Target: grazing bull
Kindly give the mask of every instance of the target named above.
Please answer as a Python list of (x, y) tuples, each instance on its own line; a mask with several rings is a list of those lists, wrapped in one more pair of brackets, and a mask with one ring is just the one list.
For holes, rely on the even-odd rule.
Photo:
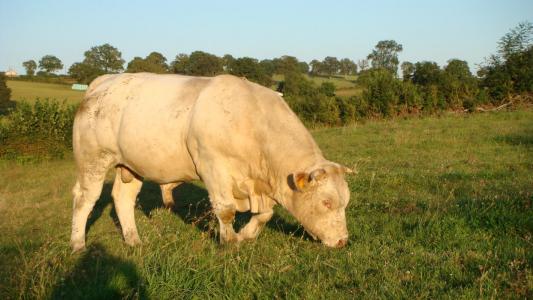
[[(278, 93), (254, 83), (229, 75), (223, 75), (211, 78), (140, 73), (134, 74), (105, 75), (95, 79), (88, 89), (75, 117), (73, 132), (73, 148), (78, 170), (77, 181), (73, 190), (74, 198), (71, 243), (74, 252), (85, 247), (85, 231), (87, 219), (101, 192), (106, 172), (114, 166), (116, 171), (112, 194), (125, 241), (130, 246), (140, 242), (134, 218), (134, 205), (144, 177), (165, 186), (169, 193), (176, 183), (201, 179), (206, 186), (212, 206), (220, 224), (220, 239), (222, 243), (256, 238), (265, 223), (272, 217), (274, 204), (281, 204), (298, 220), (311, 235), (331, 247), (343, 247), (348, 238), (345, 214), (350, 195), (344, 174), (352, 171), (347, 168), (326, 160), (310, 134)], [(251, 211), (254, 216), (237, 234), (232, 226), (236, 212)]]

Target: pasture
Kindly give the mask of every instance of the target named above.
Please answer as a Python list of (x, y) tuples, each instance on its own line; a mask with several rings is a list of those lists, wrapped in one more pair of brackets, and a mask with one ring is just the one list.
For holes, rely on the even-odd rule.
[[(311, 239), (288, 213), (279, 208), (257, 241), (221, 247), (217, 242), (217, 223), (210, 211), (206, 192), (201, 183), (182, 185), (173, 192), (178, 207), (173, 212), (163, 208), (158, 185), (145, 182), (138, 199), (135, 215), (143, 245), (135, 248), (127, 247), (123, 242), (110, 195), (112, 173), (89, 220), (86, 252), (71, 255), (69, 244), (71, 209), (71, 189), (75, 181), (75, 167), (72, 158), (26, 164), (0, 160), (0, 298), (150, 298), (157, 299), (194, 298), (239, 299), (243, 298), (338, 299), (369, 298), (532, 298), (533, 292), (533, 111), (520, 111), (372, 122), (341, 128), (324, 128), (311, 131), (327, 158), (355, 168), (360, 172), (347, 178), (351, 192), (351, 201), (346, 211), (350, 236), (349, 245), (342, 249), (328, 249)], [(241, 215), (235, 226), (241, 226), (248, 215)]]
[(70, 85), (34, 82), (7, 80), (7, 86), (12, 90), (11, 99), (17, 101), (23, 101), (32, 102), (39, 98), (43, 100), (46, 98), (62, 101), (64, 100), (70, 103), (79, 103), (83, 98), (84, 92), (72, 90)]

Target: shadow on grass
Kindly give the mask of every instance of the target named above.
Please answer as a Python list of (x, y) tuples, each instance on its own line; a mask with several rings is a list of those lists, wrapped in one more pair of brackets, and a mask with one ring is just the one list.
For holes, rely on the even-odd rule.
[(77, 263), (69, 273), (64, 276), (56, 283), (51, 295), (51, 299), (142, 299), (148, 299), (145, 289), (143, 280), (139, 275), (136, 267), (133, 262), (129, 262), (109, 254), (102, 245), (96, 243), (89, 246), (87, 250), (82, 253)]
[(525, 131), (525, 132), (518, 134), (516, 133), (507, 135), (499, 136), (495, 138), (496, 142), (505, 143), (514, 146), (523, 146), (532, 147), (533, 145), (533, 131)]
[(315, 241), (305, 230), (300, 224), (295, 221), (294, 222), (290, 222), (285, 219), (285, 217), (280, 216), (279, 213), (275, 213), (270, 221), (266, 223), (266, 227), (280, 232), (291, 236), (301, 238), (308, 241)]
[[(192, 183), (184, 183), (173, 189), (173, 197), (175, 202), (175, 206), (172, 211), (176, 215), (182, 219), (187, 224), (192, 224), (199, 230), (203, 232), (209, 232), (212, 239), (217, 241), (217, 235), (214, 229), (217, 223), (216, 218), (212, 212), (207, 190)], [(137, 208), (141, 210), (144, 215), (150, 218), (152, 211), (165, 207), (163, 205), (161, 191), (159, 185), (153, 182), (145, 181), (138, 195)], [(112, 205), (110, 216), (120, 233), (120, 223), (113, 204), (113, 200), (111, 194), (113, 184), (108, 182), (104, 184), (101, 195), (88, 219), (86, 230), (88, 232), (93, 225), (102, 215), (108, 205)], [(302, 226), (294, 222), (289, 222), (283, 217), (275, 213), (271, 220), (267, 223), (267, 227), (291, 236), (301, 237), (307, 240), (314, 240), (305, 231)], [(244, 213), (237, 213), (234, 225), (236, 232), (249, 221), (252, 215), (249, 211)]]

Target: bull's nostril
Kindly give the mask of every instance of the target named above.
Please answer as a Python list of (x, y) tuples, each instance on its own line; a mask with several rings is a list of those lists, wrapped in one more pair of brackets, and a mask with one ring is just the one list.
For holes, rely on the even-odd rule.
[(340, 248), (344, 247), (347, 243), (347, 238), (343, 238), (345, 239), (340, 239), (337, 243), (337, 247)]

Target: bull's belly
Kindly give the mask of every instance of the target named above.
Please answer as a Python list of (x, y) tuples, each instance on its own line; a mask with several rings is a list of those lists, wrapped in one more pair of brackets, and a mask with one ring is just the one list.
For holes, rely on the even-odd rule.
[(186, 150), (182, 146), (178, 145), (153, 144), (146, 140), (131, 143), (125, 142), (119, 144), (120, 149), (120, 163), (126, 166), (140, 176), (144, 178), (161, 184), (173, 182), (188, 181), (199, 179), (194, 164)]
[(166, 110), (145, 108), (141, 114), (134, 111), (126, 112), (123, 116), (122, 121), (117, 133), (118, 148), (120, 155), (120, 163), (125, 165), (142, 177), (160, 183), (166, 183), (199, 179), (195, 166), (185, 143), (188, 125), (188, 114), (179, 115), (165, 113)]

